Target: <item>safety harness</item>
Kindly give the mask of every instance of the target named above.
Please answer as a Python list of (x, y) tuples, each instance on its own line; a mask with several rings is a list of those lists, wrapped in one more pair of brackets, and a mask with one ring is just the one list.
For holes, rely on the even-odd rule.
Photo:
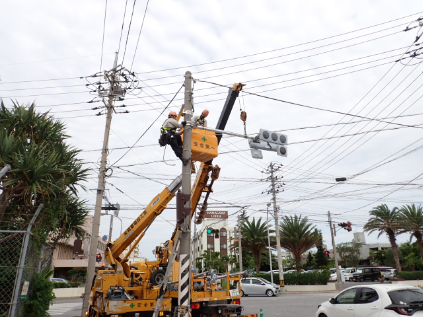
[(165, 125), (168, 119), (166, 119), (161, 128), (161, 134), (159, 140), (159, 145), (161, 146), (165, 146), (168, 144), (170, 144), (170, 140), (172, 136), (176, 131), (176, 128), (166, 128)]

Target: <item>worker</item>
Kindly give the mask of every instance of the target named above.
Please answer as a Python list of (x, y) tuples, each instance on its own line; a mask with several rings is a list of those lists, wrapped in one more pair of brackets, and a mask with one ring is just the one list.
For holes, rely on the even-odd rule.
[(179, 123), (176, 119), (177, 115), (175, 111), (171, 111), (168, 116), (168, 118), (163, 124), (161, 131), (161, 136), (159, 141), (160, 145), (165, 146), (163, 145), (169, 144), (177, 157), (182, 161), (185, 166), (189, 160), (182, 157), (183, 148), (182, 147), (182, 140), (180, 134), (182, 133), (175, 130), (179, 128), (185, 127), (186, 122)]
[(200, 116), (194, 116), (192, 117), (192, 121), (194, 124), (202, 126), (207, 127), (207, 120), (205, 118), (208, 116), (209, 112), (206, 108), (201, 114)]

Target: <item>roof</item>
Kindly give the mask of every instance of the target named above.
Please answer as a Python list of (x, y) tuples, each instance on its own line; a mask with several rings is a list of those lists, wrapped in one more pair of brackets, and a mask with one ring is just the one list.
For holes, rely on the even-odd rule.
[(413, 286), (411, 286), (406, 284), (402, 284), (398, 283), (400, 284), (375, 284), (357, 285), (353, 286), (347, 289), (361, 287), (369, 287), (373, 288), (377, 290), (389, 292), (391, 291), (403, 289), (420, 289), (420, 288)]

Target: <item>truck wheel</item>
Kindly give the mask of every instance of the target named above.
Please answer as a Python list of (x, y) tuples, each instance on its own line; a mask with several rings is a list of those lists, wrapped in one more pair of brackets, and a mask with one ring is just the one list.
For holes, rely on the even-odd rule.
[(358, 280), (359, 282), (363, 282), (364, 281), (362, 277), (361, 276)]
[(269, 289), (269, 290), (266, 291), (266, 295), (269, 297), (272, 297), (274, 295), (273, 291)]
[(154, 285), (158, 285), (163, 283), (164, 282), (165, 272), (164, 270), (160, 269), (156, 270), (151, 274), (150, 282)]

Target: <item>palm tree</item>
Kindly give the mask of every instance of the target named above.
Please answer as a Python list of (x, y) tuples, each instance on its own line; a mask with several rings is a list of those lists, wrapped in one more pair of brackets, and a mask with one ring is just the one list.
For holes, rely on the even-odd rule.
[[(242, 249), (249, 250), (252, 252), (254, 260), (256, 273), (260, 271), (260, 259), (261, 251), (267, 250), (268, 244), (267, 234), (268, 224), (265, 222), (261, 223), (262, 219), (260, 217), (257, 222), (254, 217), (251, 223), (247, 218), (244, 222), (241, 228), (242, 238)], [(275, 230), (269, 230), (269, 233), (273, 233)], [(273, 246), (275, 243), (273, 240)]]
[(297, 271), (300, 272), (301, 268), (301, 256), (310, 249), (316, 246), (320, 239), (320, 235), (315, 226), (314, 226), (309, 222), (307, 217), (302, 218), (302, 216), (284, 216), (280, 224), (280, 239), (281, 247), (289, 251), (294, 255), (296, 264)]
[[(36, 113), (35, 104), (25, 107), (15, 103), (13, 108), (8, 110), (1, 101), (0, 108), (0, 120), (2, 128), (0, 132), (0, 169), (8, 163), (13, 168), (2, 178), (0, 200), (0, 221), (7, 220), (12, 222), (17, 219), (29, 222), (36, 208), (41, 203), (45, 204), (42, 213), (37, 219), (35, 227), (42, 233), (53, 232), (62, 225), (62, 229), (68, 227), (64, 232), (69, 232), (69, 226), (72, 222), (72, 212), (78, 209), (68, 207), (78, 205), (77, 201), (72, 201), (72, 196), (76, 196), (77, 192), (76, 187), (87, 178), (88, 170), (83, 168), (82, 163), (77, 157), (79, 151), (64, 143), (68, 137), (64, 132), (65, 128), (64, 124), (47, 113)], [(8, 238), (14, 236), (9, 234)]]
[(411, 234), (410, 240), (413, 236), (416, 238), (418, 246), (419, 246), (420, 254), (423, 263), (423, 241), (422, 243), (423, 238), (422, 234), (423, 228), (423, 210), (421, 205), (417, 206), (414, 204), (410, 205), (406, 205), (402, 206), (399, 210), (400, 213), (399, 216), (401, 228), (401, 233), (406, 232), (410, 232)]
[(398, 208), (394, 207), (391, 211), (386, 204), (383, 204), (373, 208), (369, 213), (371, 217), (364, 226), (364, 231), (370, 233), (378, 231), (378, 239), (384, 232), (387, 235), (391, 245), (396, 265), (397, 270), (401, 272), (401, 267), (399, 258), (398, 247), (396, 243), (396, 236), (399, 232), (399, 215)]

